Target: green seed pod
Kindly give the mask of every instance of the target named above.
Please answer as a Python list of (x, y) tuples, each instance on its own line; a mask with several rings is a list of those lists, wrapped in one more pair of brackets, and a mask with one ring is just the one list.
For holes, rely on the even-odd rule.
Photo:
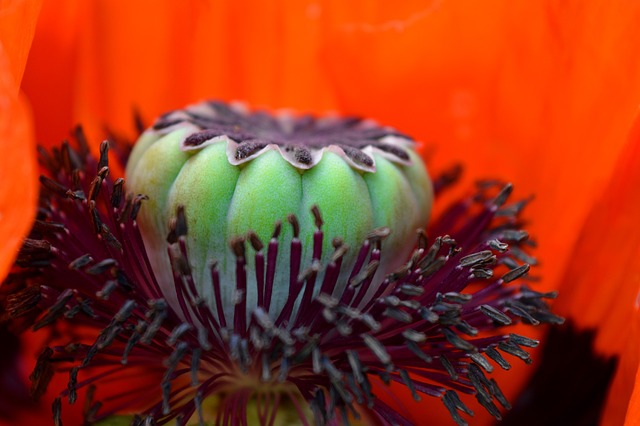
[[(373, 122), (346, 118), (297, 116), (248, 111), (240, 105), (206, 102), (164, 115), (141, 136), (130, 157), (126, 172), (129, 191), (150, 197), (137, 218), (152, 266), (166, 295), (176, 295), (166, 239), (178, 208), (184, 207), (188, 229), (186, 245), (197, 290), (215, 311), (210, 264), (215, 263), (220, 277), (224, 314), (233, 319), (234, 300), (238, 297), (235, 286), (236, 256), (229, 244), (235, 237), (246, 237), (251, 230), (263, 244), (271, 240), (277, 220), (284, 223), (278, 241), (288, 241), (294, 236), (300, 236), (302, 265), (313, 264), (314, 236), (319, 219), (310, 212), (315, 205), (322, 215), (322, 265), (331, 259), (335, 237), (351, 248), (344, 258), (341, 278), (338, 285), (340, 292), (348, 283), (349, 271), (367, 234), (375, 228), (388, 227), (392, 232), (383, 242), (384, 254), (376, 274), (381, 278), (402, 264), (412, 249), (415, 230), (426, 225), (431, 208), (433, 195), (432, 185), (424, 165), (414, 150), (414, 142), (390, 128), (379, 127)], [(276, 317), (290, 289), (289, 270), (278, 268), (273, 285), (269, 312)], [(246, 255), (247, 268), (246, 305), (249, 314), (258, 304), (253, 257)], [(278, 259), (289, 259), (292, 255), (290, 247), (281, 243)], [(314, 296), (318, 293), (322, 280), (322, 270), (315, 282)], [(290, 215), (297, 217), (296, 226), (285, 226)], [(376, 289), (372, 286), (366, 293), (372, 296)]]

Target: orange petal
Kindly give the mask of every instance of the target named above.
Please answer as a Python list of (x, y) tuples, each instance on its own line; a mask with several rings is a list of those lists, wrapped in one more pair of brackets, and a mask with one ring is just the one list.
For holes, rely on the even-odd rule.
[(638, 117), (627, 144), (615, 167), (616, 173), (588, 216), (577, 244), (571, 252), (571, 259), (564, 276), (561, 295), (556, 308), (580, 327), (597, 329), (595, 348), (599, 354), (622, 356), (612, 387), (605, 414), (608, 424), (622, 424), (634, 383), (630, 378), (634, 376), (638, 366), (638, 348), (640, 343), (637, 312), (640, 287), (640, 228), (637, 221), (640, 216), (640, 200), (637, 196), (637, 189), (640, 185), (640, 117)]
[(579, 239), (571, 252), (571, 258), (564, 275), (560, 298), (556, 307), (581, 327), (599, 329), (595, 347), (603, 354), (616, 354), (621, 352), (625, 342), (620, 336), (629, 334), (640, 288), (640, 228), (637, 221), (640, 216), (640, 200), (637, 196), (637, 189), (640, 185), (640, 116), (632, 131), (627, 145), (615, 167), (616, 172), (602, 196), (598, 198), (585, 223)]
[(74, 125), (73, 112), (73, 103), (76, 77), (77, 47), (79, 40), (78, 28), (80, 21), (78, 0), (58, 0), (44, 2), (39, 18), (22, 85), (22, 89), (31, 102), (36, 128), (36, 137), (39, 144), (50, 145), (57, 144), (67, 137)]
[[(344, 15), (335, 16), (325, 7), (329, 2), (307, 2), (284, 0), (273, 6), (260, 2), (219, 2), (194, 0), (178, 3), (145, 0), (134, 2), (103, 0), (88, 2), (63, 0), (63, 6), (45, 5), (29, 62), (25, 90), (34, 103), (39, 138), (56, 141), (65, 136), (77, 120), (88, 127), (90, 136), (99, 137), (104, 124), (116, 130), (131, 130), (133, 109), (139, 108), (148, 120), (170, 109), (178, 108), (206, 97), (245, 100), (257, 105), (319, 111), (336, 108), (335, 96), (323, 65), (320, 49), (328, 32)], [(48, 69), (52, 70), (45, 79), (42, 74)]]
[(611, 173), (640, 99), (640, 58), (637, 54), (640, 44), (637, 22), (640, 18), (640, 2), (627, 2), (613, 6), (606, 0), (585, 2), (431, 1), (416, 0), (407, 2), (380, 2), (361, 9), (350, 24), (340, 28), (327, 48), (333, 80), (338, 86), (341, 105), (346, 111), (374, 117), (419, 137), (433, 150), (433, 162), (440, 167), (459, 160), (465, 164), (468, 180), (489, 176), (513, 181), (521, 195), (536, 194), (536, 199), (529, 213), (534, 220), (531, 230), (541, 244), (540, 256), (545, 279), (541, 287), (554, 287), (593, 198)]
[(10, 78), (15, 85), (12, 90), (14, 95), (17, 94), (17, 89), (20, 85), (27, 58), (32, 41), (37, 18), (41, 5), (41, 0), (5, 0), (0, 5), (0, 44), (7, 62), (4, 66), (6, 67), (3, 72), (7, 73), (2, 79)]
[(18, 90), (39, 7), (39, 2), (19, 1), (3, 2), (3, 7), (0, 11), (0, 178), (0, 252), (0, 280), (5, 276), (14, 260), (17, 250), (24, 236), (30, 228), (35, 210), (36, 200), (36, 176), (33, 139), (30, 116), (25, 100), (19, 97)]

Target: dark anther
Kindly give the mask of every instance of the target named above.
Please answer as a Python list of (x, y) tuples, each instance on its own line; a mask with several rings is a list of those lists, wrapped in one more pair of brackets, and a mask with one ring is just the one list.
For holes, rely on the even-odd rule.
[(102, 224), (101, 229), (101, 235), (106, 243), (111, 247), (117, 250), (121, 250), (122, 249), (122, 245), (120, 242), (110, 230), (108, 226), (106, 224)]
[(105, 140), (101, 143), (100, 148), (100, 155), (98, 164), (97, 168), (97, 172), (103, 169), (103, 167), (108, 167), (108, 160), (109, 142)]
[(480, 279), (489, 279), (493, 277), (493, 270), (488, 268), (471, 268), (471, 272), (474, 277)]
[(334, 253), (333, 253), (331, 258), (331, 262), (334, 263), (336, 262), (346, 254), (348, 250), (348, 246), (345, 244), (341, 244), (336, 246), (334, 247), (336, 247)]
[(443, 355), (438, 358), (445, 369), (451, 378), (455, 381), (457, 381), (459, 377), (457, 372), (451, 362), (446, 356)]
[(395, 282), (404, 278), (408, 276), (411, 271), (412, 267), (413, 266), (411, 262), (408, 262), (403, 265), (392, 273), (387, 276), (388, 281), (391, 283)]
[(51, 252), (51, 243), (45, 240), (39, 240), (26, 238), (23, 242), (23, 246), (20, 249), (20, 254), (26, 254), (47, 253)]
[(30, 312), (37, 307), (42, 297), (41, 290), (39, 285), (34, 285), (26, 288), (19, 292), (11, 294), (7, 297), (7, 301), (6, 310), (10, 318), (18, 318)]
[(149, 200), (148, 196), (140, 194), (134, 198), (131, 210), (130, 216), (131, 220), (136, 220), (137, 214), (138, 214), (142, 204), (142, 201)]
[(134, 286), (131, 281), (123, 271), (118, 269), (115, 273), (116, 279), (118, 283), (118, 284), (124, 291), (129, 292), (133, 290)]
[(538, 346), (539, 342), (539, 341), (528, 338), (527, 337), (515, 334), (510, 334), (509, 337), (509, 341), (518, 345), (533, 348)]
[(503, 341), (498, 344), (498, 348), (503, 351), (510, 354), (522, 359), (525, 363), (530, 364), (532, 360), (527, 352), (519, 347), (516, 343), (509, 341)]
[(391, 232), (390, 228), (386, 227), (381, 227), (373, 230), (368, 233), (365, 238), (371, 242), (374, 243), (378, 243), (385, 238), (389, 236)]
[(449, 187), (458, 181), (463, 172), (463, 168), (461, 164), (456, 164), (447, 170), (443, 173), (438, 176), (434, 179), (433, 184), (435, 194), (439, 194), (443, 190)]
[(274, 231), (272, 235), (272, 239), (278, 239), (279, 236), (281, 232), (282, 226), (282, 222), (279, 220), (277, 220), (274, 225)]
[(455, 333), (447, 328), (442, 328), (442, 332), (449, 343), (458, 349), (469, 352), (471, 351), (475, 351), (478, 349), (474, 345), (465, 340), (461, 338)]
[(95, 234), (100, 234), (101, 232), (102, 226), (102, 222), (96, 207), (96, 204), (94, 200), (90, 200), (89, 203), (89, 208), (91, 220), (94, 230)]
[(321, 228), (324, 222), (323, 222), (321, 214), (319, 208), (315, 203), (311, 208), (311, 211), (314, 217), (315, 225), (317, 229)]
[(504, 186), (501, 190), (499, 194), (497, 195), (493, 201), (493, 204), (499, 207), (503, 205), (511, 194), (513, 190), (513, 185), (509, 183)]
[(147, 126), (145, 125), (144, 120), (140, 111), (137, 107), (133, 107), (133, 119), (135, 128), (138, 135), (142, 134), (145, 130)]
[(117, 281), (115, 280), (109, 280), (103, 285), (102, 289), (96, 292), (96, 296), (101, 299), (108, 300), (108, 299), (110, 295), (117, 287)]
[(84, 200), (85, 198), (84, 194), (82, 190), (74, 191), (70, 189), (69, 188), (65, 194), (68, 198), (78, 200)]
[(516, 300), (510, 300), (505, 303), (505, 306), (514, 314), (523, 319), (527, 322), (534, 325), (537, 325), (541, 322), (531, 314), (535, 314), (537, 309), (534, 307), (528, 306)]
[(74, 270), (82, 268), (87, 265), (93, 261), (93, 259), (91, 255), (87, 253), (77, 258), (70, 262), (68, 266), (70, 270), (71, 269)]
[(485, 352), (486, 355), (494, 361), (502, 368), (505, 370), (510, 370), (511, 366), (504, 358), (495, 348), (488, 348)]
[(427, 363), (431, 363), (433, 361), (432, 357), (426, 354), (420, 347), (417, 343), (411, 340), (407, 340), (406, 339), (405, 344), (410, 351), (417, 357), (423, 361)]
[(483, 355), (479, 353), (471, 353), (473, 354), (469, 354), (470, 359), (485, 370), (486, 372), (491, 373), (493, 370), (493, 368), (486, 358)]
[(62, 142), (61, 149), (61, 156), (62, 166), (66, 173), (70, 174), (74, 168), (71, 163), (70, 152), (69, 142), (66, 140)]
[(62, 426), (61, 411), (62, 410), (61, 405), (61, 399), (62, 398), (59, 397), (55, 398), (52, 404), (52, 409), (53, 421), (55, 426)]
[(108, 177), (109, 173), (110, 170), (108, 166), (106, 166), (104, 167), (98, 171), (97, 175), (103, 179), (105, 179)]
[(383, 345), (383, 344), (374, 337), (368, 334), (362, 334), (361, 337), (366, 345), (371, 351), (380, 361), (383, 365), (389, 365), (391, 362), (391, 357)]
[(76, 389), (77, 383), (78, 367), (73, 367), (69, 372), (69, 379), (68, 383), (67, 388), (69, 392), (68, 397), (69, 404), (74, 404), (77, 399), (77, 387)]
[(493, 239), (488, 242), (488, 246), (493, 250), (503, 253), (509, 248), (508, 244), (502, 242), (497, 239)]
[(513, 247), (510, 251), (511, 254), (514, 258), (531, 265), (537, 265), (538, 262), (536, 258), (530, 255), (521, 249), (517, 247)]
[(299, 223), (297, 218), (294, 214), (290, 214), (287, 216), (287, 220), (292, 226), (294, 238), (298, 239), (299, 238), (300, 228)]
[(494, 260), (495, 258), (491, 250), (486, 250), (478, 252), (462, 257), (459, 261), (460, 266), (466, 267), (473, 266), (484, 265), (493, 258)]
[(247, 237), (253, 249), (257, 252), (261, 251), (263, 249), (264, 245), (257, 235), (254, 231), (250, 230), (247, 234)]
[(129, 217), (131, 212), (133, 201), (133, 194), (130, 193), (126, 195), (125, 202), (123, 207), (121, 210), (119, 217), (119, 222), (125, 222)]
[(379, 263), (378, 261), (372, 261), (367, 264), (365, 268), (352, 279), (349, 283), (350, 287), (355, 288), (359, 287), (362, 283), (369, 279), (373, 277), (373, 276), (377, 270)]
[(507, 241), (520, 242), (526, 240), (529, 236), (527, 232), (522, 230), (517, 230), (507, 229), (501, 233), (503, 239)]
[(502, 276), (502, 280), (506, 283), (508, 283), (512, 281), (525, 275), (530, 269), (530, 265), (528, 264), (524, 264), (506, 273)]
[(45, 393), (49, 383), (53, 377), (54, 371), (53, 367), (51, 363), (51, 358), (53, 354), (53, 350), (49, 347), (45, 347), (38, 357), (35, 367), (29, 378), (31, 382), (31, 387), (30, 392), (32, 397), (37, 400)]
[(102, 185), (103, 179), (102, 177), (98, 176), (96, 176), (91, 183), (89, 193), (89, 200), (95, 201), (98, 195)]
[(181, 323), (174, 328), (169, 336), (166, 341), (167, 344), (171, 346), (175, 345), (183, 334), (192, 329), (191, 324), (187, 323)]
[(483, 314), (501, 325), (508, 325), (512, 323), (511, 318), (502, 312), (495, 308), (489, 305), (481, 305), (479, 308)]
[(120, 205), (122, 199), (124, 179), (123, 178), (119, 178), (114, 182), (111, 197), (111, 204), (113, 208), (118, 208)]
[(426, 249), (428, 246), (428, 237), (424, 229), (420, 228), (416, 230), (417, 236), (417, 247), (420, 249)]
[(67, 289), (60, 293), (56, 300), (47, 310), (44, 316), (37, 322), (32, 327), (34, 331), (35, 331), (52, 323), (59, 317), (60, 317), (65, 310), (67, 304), (73, 296), (73, 292), (71, 289)]
[(231, 239), (229, 244), (232, 251), (236, 257), (237, 258), (245, 258), (245, 241), (244, 237), (235, 237)]
[(82, 193), (81, 186), (82, 182), (82, 178), (80, 169), (74, 169), (71, 174), (72, 186), (76, 192), (81, 193)]
[(45, 176), (41, 175), (39, 179), (42, 185), (47, 189), (55, 193), (64, 197), (67, 193), (68, 189), (62, 185)]
[(343, 246), (345, 241), (338, 237), (334, 237), (332, 241), (332, 247), (333, 245), (334, 249), (337, 249)]
[(458, 410), (472, 416), (473, 412), (462, 402), (456, 392), (451, 390), (447, 390), (444, 394), (442, 398), (443, 402), (456, 424), (460, 426), (466, 426), (469, 424), (459, 415)]
[(52, 222), (47, 222), (40, 220), (36, 220), (33, 228), (34, 232), (49, 234), (50, 233), (55, 233), (59, 232), (64, 231), (65, 227), (64, 224)]
[(473, 299), (471, 294), (465, 294), (454, 292), (448, 292), (443, 295), (443, 300), (450, 303), (463, 304), (468, 302)]
[(85, 268), (85, 272), (91, 275), (99, 275), (117, 266), (118, 262), (114, 259), (108, 258), (110, 259), (105, 259), (86, 269)]

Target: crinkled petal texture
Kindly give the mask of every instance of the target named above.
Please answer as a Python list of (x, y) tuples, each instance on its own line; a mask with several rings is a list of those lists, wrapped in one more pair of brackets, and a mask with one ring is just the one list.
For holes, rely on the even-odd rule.
[(0, 230), (0, 277), (4, 277), (14, 259), (23, 237), (31, 225), (36, 203), (36, 179), (32, 125), (26, 102), (19, 94), (19, 88), (29, 48), (35, 27), (35, 22), (39, 8), (39, 1), (9, 1), (0, 3), (0, 152)]
[[(627, 143), (615, 167), (616, 173), (588, 216), (565, 273), (561, 290), (563, 297), (556, 306), (582, 328), (593, 328), (598, 330), (595, 342), (595, 351), (600, 354), (620, 356), (619, 365), (611, 389), (603, 418), (604, 425), (618, 425), (623, 423), (627, 406), (634, 384), (638, 362), (640, 342), (638, 324), (640, 277), (640, 229), (638, 225), (640, 214), (640, 199), (636, 195), (640, 182), (640, 118), (635, 124)], [(629, 419), (627, 424), (638, 424)]]

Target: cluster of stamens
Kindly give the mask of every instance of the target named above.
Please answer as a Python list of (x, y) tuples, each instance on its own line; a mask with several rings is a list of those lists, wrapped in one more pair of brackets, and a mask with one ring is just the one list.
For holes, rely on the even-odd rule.
[[(191, 268), (186, 242), (188, 210), (178, 207), (166, 242), (180, 309), (166, 302), (151, 266), (135, 219), (144, 206), (145, 196), (126, 193), (123, 179), (111, 179), (107, 143), (103, 143), (98, 160), (91, 155), (80, 132), (78, 150), (67, 144), (40, 157), (50, 176), (41, 178), (42, 194), (37, 221), (16, 262), (23, 269), (9, 276), (7, 283), (15, 289), (6, 302), (10, 318), (31, 322), (33, 330), (78, 325), (73, 332), (52, 338), (52, 343), (41, 355), (32, 377), (34, 395), (41, 396), (54, 375), (68, 373), (68, 385), (53, 402), (54, 422), (60, 424), (63, 398), (73, 405), (81, 388), (88, 392), (85, 419), (94, 422), (122, 412), (136, 412), (132, 424), (164, 424), (176, 418), (180, 425), (196, 418), (202, 424), (248, 424), (248, 407), (255, 402), (258, 421), (267, 425), (287, 403), (303, 421), (324, 424), (338, 417), (346, 423), (365, 414), (390, 424), (411, 424), (408, 420), (376, 396), (376, 378), (385, 383), (398, 382), (408, 387), (416, 401), (424, 395), (441, 399), (457, 425), (467, 424), (461, 413), (473, 414), (459, 394), (470, 394), (498, 420), (501, 416), (499, 406), (510, 407), (495, 381), (487, 376), (495, 367), (510, 369), (507, 355), (531, 362), (526, 350), (539, 342), (514, 334), (503, 334), (503, 327), (518, 322), (535, 325), (563, 321), (549, 311), (544, 299), (556, 297), (554, 293), (538, 293), (524, 284), (533, 259), (527, 252), (527, 234), (518, 228), (522, 203), (504, 206), (512, 188), (507, 184), (491, 197), (495, 184), (481, 188), (474, 204), (462, 200), (431, 225), (429, 234), (443, 235), (432, 239), (419, 230), (413, 253), (401, 268), (386, 277), (373, 294), (368, 293), (382, 255), (381, 242), (390, 230), (374, 229), (360, 247), (346, 283), (340, 283), (343, 257), (351, 248), (336, 238), (329, 262), (321, 264), (323, 241), (321, 212), (314, 207), (313, 261), (303, 266), (297, 217), (290, 215), (288, 224), (275, 224), (273, 237), (266, 243), (251, 233), (229, 241), (235, 256), (235, 282), (221, 282), (215, 262), (209, 265), (216, 309), (200, 298)], [(289, 296), (278, 315), (269, 315), (275, 272), (284, 268), (289, 271)], [(254, 257), (257, 306), (247, 306), (247, 259)], [(226, 319), (220, 295), (222, 287), (235, 286), (233, 321)], [(289, 259), (277, 256), (282, 244), (278, 238), (283, 226), (293, 227)], [(203, 411), (203, 402), (214, 397), (218, 400), (214, 414)], [(109, 391), (106, 384), (120, 381), (127, 387)]]

